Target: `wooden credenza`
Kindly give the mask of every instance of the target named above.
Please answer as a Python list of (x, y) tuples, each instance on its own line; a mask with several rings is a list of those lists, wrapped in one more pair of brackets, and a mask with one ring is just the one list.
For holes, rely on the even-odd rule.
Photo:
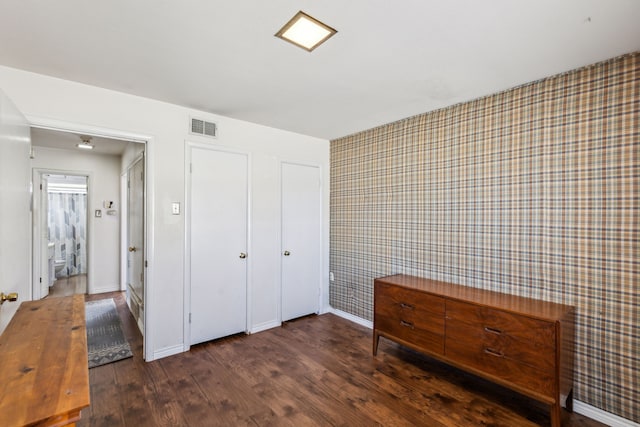
[(572, 396), (574, 349), (574, 308), (570, 306), (426, 279), (404, 275), (396, 275), (376, 279), (374, 283), (374, 319), (373, 354), (376, 356), (380, 335), (457, 367), (495, 382), (533, 398), (551, 405), (551, 424), (555, 427), (561, 426), (561, 405), (572, 411)]

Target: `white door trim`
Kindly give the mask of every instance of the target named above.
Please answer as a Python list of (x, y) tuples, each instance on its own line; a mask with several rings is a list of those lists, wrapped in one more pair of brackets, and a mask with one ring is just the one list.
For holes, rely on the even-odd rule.
[(128, 212), (128, 206), (127, 193), (128, 185), (127, 180), (128, 170), (125, 170), (120, 176), (120, 197), (121, 217), (119, 234), (120, 236), (120, 247), (119, 251), (120, 267), (119, 278), (120, 276), (120, 291), (126, 291), (127, 275), (126, 263), (127, 261), (127, 255), (123, 248), (123, 242), (127, 242), (127, 230), (128, 222), (125, 213)]
[[(68, 132), (80, 133), (86, 135), (95, 136), (141, 143), (145, 144), (145, 215), (145, 254), (144, 258), (147, 262), (148, 266), (145, 271), (145, 294), (144, 298), (145, 314), (145, 333), (143, 337), (143, 349), (145, 361), (154, 361), (154, 353), (153, 336), (155, 328), (152, 321), (154, 311), (153, 303), (155, 296), (153, 292), (153, 263), (155, 250), (154, 245), (154, 231), (153, 227), (155, 215), (154, 203), (155, 195), (153, 184), (149, 178), (156, 172), (153, 166), (155, 157), (154, 140), (152, 136), (133, 132), (53, 119), (34, 115), (25, 115), (31, 127)], [(89, 267), (93, 264), (89, 260)]]
[(191, 230), (191, 166), (192, 152), (193, 148), (240, 154), (247, 156), (247, 268), (246, 301), (247, 306), (246, 315), (246, 331), (248, 334), (251, 329), (252, 313), (252, 211), (252, 156), (250, 152), (223, 146), (185, 140), (185, 200), (183, 210), (185, 221), (185, 243), (184, 252), (185, 256), (183, 269), (184, 273), (184, 294), (183, 299), (184, 303), (183, 334), (184, 339), (183, 346), (183, 351), (189, 351), (191, 344), (190, 312), (191, 308), (191, 238), (190, 234)]
[[(33, 197), (32, 226), (32, 299), (37, 300), (42, 298), (39, 280), (41, 276), (41, 255), (39, 249), (42, 232), (40, 224), (42, 223), (41, 197), (40, 182), (44, 174), (60, 175), (81, 176), (87, 177), (87, 196), (86, 229), (87, 233), (86, 238), (87, 276), (87, 294), (91, 293), (94, 280), (93, 255), (93, 216), (91, 215), (89, 207), (92, 206), (93, 180), (93, 173), (89, 171), (73, 170), (65, 170), (45, 168), (32, 168)], [(37, 211), (37, 216), (33, 214)]]

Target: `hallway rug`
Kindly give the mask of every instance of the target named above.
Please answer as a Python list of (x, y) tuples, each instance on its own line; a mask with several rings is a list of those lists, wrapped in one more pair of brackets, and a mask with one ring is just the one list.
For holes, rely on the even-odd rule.
[(114, 299), (104, 299), (85, 303), (86, 324), (89, 368), (95, 367), (131, 357), (133, 355), (131, 351), (129, 343), (125, 339), (122, 329), (121, 321), (118, 315)]

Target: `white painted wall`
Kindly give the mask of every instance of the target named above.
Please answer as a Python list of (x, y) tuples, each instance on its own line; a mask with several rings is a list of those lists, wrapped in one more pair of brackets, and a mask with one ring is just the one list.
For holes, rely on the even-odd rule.
[(128, 169), (134, 162), (140, 154), (144, 152), (144, 144), (140, 143), (130, 143), (126, 146), (121, 158), (121, 175), (126, 173)]
[(8, 293), (17, 292), (19, 296), (17, 302), (5, 302), (0, 308), (0, 333), (4, 330), (21, 302), (31, 300), (30, 260), (31, 252), (30, 183), (30, 161), (29, 157), (30, 143), (30, 131), (26, 120), (0, 89), (0, 292)]
[[(176, 353), (185, 348), (183, 299), (184, 283), (185, 226), (184, 215), (171, 215), (171, 202), (178, 201), (184, 207), (185, 195), (185, 141), (210, 143), (248, 152), (252, 155), (251, 244), (249, 251), (252, 260), (250, 278), (252, 282), (251, 330), (257, 330), (266, 325), (276, 325), (278, 320), (278, 292), (280, 284), (280, 249), (279, 245), (280, 199), (278, 159), (284, 159), (319, 164), (325, 181), (323, 185), (323, 311), (328, 310), (329, 194), (329, 141), (253, 124), (157, 101), (0, 66), (0, 85), (31, 121), (50, 120), (149, 136), (151, 140), (147, 146), (148, 162), (148, 197), (150, 221), (147, 317), (146, 356), (148, 360)], [(218, 122), (219, 136), (216, 140), (190, 135), (188, 125), (190, 116)]]
[[(120, 264), (119, 253), (120, 231), (120, 167), (121, 161), (120, 156), (90, 154), (85, 152), (41, 147), (34, 147), (35, 157), (32, 161), (32, 168), (37, 169), (44, 169), (54, 171), (78, 171), (89, 175), (87, 224), (88, 236), (87, 246), (88, 264), (88, 292), (93, 294), (120, 290), (120, 281), (119, 272)], [(106, 210), (103, 206), (104, 199), (114, 201), (118, 216), (106, 215)], [(102, 212), (102, 217), (96, 218), (93, 213), (99, 208)], [(33, 136), (32, 142), (37, 145), (37, 137)]]

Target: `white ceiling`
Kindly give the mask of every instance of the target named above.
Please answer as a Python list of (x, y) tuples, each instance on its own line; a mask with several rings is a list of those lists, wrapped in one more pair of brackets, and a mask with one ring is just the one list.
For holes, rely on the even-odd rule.
[[(308, 135), (331, 139), (414, 115), (475, 98), (632, 51), (640, 50), (640, 0), (269, 0), (126, 0), (86, 1), (1, 0), (0, 5), (0, 64), (143, 96)], [(338, 30), (338, 34), (311, 54), (273, 36), (300, 9)]]

